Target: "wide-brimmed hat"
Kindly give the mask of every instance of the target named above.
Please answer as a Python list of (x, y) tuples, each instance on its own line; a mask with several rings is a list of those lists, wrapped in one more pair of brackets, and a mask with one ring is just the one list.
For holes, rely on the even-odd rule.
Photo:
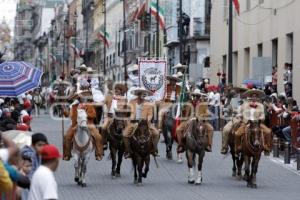
[(73, 69), (70, 71), (70, 75), (73, 76), (76, 74), (80, 74), (80, 70), (78, 69)]
[(232, 88), (235, 92), (239, 93), (243, 93), (247, 91), (248, 89), (244, 87), (234, 87)]
[(172, 69), (186, 69), (187, 67), (187, 65), (183, 65), (180, 63), (178, 63), (178, 64), (172, 67)]
[(140, 92), (141, 93), (144, 95), (151, 96), (154, 94), (152, 92), (143, 87), (138, 87), (136, 88), (131, 91), (132, 94), (137, 96)]
[(192, 93), (191, 91), (191, 95), (198, 96), (208, 97), (208, 95), (204, 93), (202, 93), (200, 89), (195, 89)]
[(79, 70), (82, 72), (87, 71), (87, 68), (85, 64), (82, 64), (82, 65), (75, 68)]
[(115, 91), (117, 89), (121, 90), (122, 93), (126, 93), (128, 89), (126, 85), (122, 83), (116, 83), (114, 86)]
[(86, 69), (85, 73), (92, 74), (97, 71), (91, 68), (93, 67), (87, 67), (87, 71)]
[(88, 90), (83, 90), (81, 91), (76, 93), (70, 97), (70, 99), (85, 98), (91, 98), (92, 100), (93, 96), (92, 91)]
[(167, 74), (166, 79), (170, 81), (180, 82), (183, 80), (179, 78), (177, 74), (172, 74), (174, 75), (168, 75)]
[(250, 89), (252, 90), (247, 90), (247, 91), (243, 93), (242, 97), (245, 98), (250, 98), (254, 95), (255, 95), (259, 98), (263, 98), (265, 95), (265, 94), (262, 90), (254, 89)]
[(130, 72), (137, 71), (139, 67), (137, 64), (135, 64), (133, 65), (129, 67), (128, 66), (127, 72)]

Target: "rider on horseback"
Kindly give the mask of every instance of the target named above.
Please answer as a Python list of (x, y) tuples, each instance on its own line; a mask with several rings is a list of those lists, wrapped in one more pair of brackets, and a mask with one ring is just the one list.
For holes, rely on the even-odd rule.
[(130, 147), (130, 138), (133, 136), (135, 128), (137, 128), (138, 122), (142, 119), (147, 120), (153, 146), (152, 153), (154, 156), (158, 156), (157, 144), (159, 140), (159, 133), (157, 129), (153, 126), (151, 122), (153, 117), (153, 105), (144, 98), (144, 97), (148, 95), (152, 95), (152, 92), (149, 91), (144, 88), (137, 88), (131, 92), (138, 97), (137, 98), (130, 101), (128, 105), (129, 105), (131, 110), (130, 121), (127, 121), (127, 124), (125, 129), (123, 133), (125, 149), (126, 155), (125, 153), (125, 158), (129, 158), (132, 153), (132, 151)]
[[(99, 132), (94, 124), (94, 120), (96, 117), (96, 112), (94, 106), (89, 102), (88, 97), (92, 98), (92, 93), (89, 91), (82, 91), (82, 92), (74, 96), (74, 98), (78, 98), (72, 103), (71, 108), (70, 114), (71, 122), (72, 122), (70, 127), (67, 132), (64, 136), (64, 154), (63, 159), (66, 160), (70, 160), (71, 156), (71, 152), (73, 141), (74, 136), (77, 128), (77, 110), (80, 106), (81, 109), (85, 109), (87, 116), (88, 122), (87, 120), (88, 127), (90, 131), (93, 138), (94, 138), (95, 154), (96, 160), (102, 160), (103, 155), (103, 151), (102, 138)], [(83, 102), (87, 100), (86, 104)], [(80, 104), (81, 101), (84, 104)]]
[(104, 140), (104, 146), (108, 145), (107, 144), (107, 131), (109, 128), (109, 127), (113, 121), (113, 119), (115, 112), (116, 109), (120, 108), (120, 106), (125, 105), (126, 101), (124, 94), (126, 93), (127, 89), (125, 85), (120, 83), (114, 85), (114, 96), (113, 93), (108, 93), (105, 98), (104, 103), (105, 106), (106, 104), (106, 109), (104, 121), (103, 125), (101, 127), (102, 131), (102, 136)]
[(246, 128), (249, 121), (260, 122), (260, 128), (263, 134), (264, 141), (263, 146), (264, 151), (268, 154), (270, 152), (271, 148), (271, 131), (268, 127), (263, 124), (265, 117), (264, 107), (262, 103), (258, 102), (258, 99), (261, 98), (265, 95), (264, 92), (256, 89), (246, 91), (243, 95), (244, 97), (248, 97), (249, 101), (244, 103), (241, 107), (240, 111), (240, 115), (242, 116), (243, 121), (241, 125), (235, 133), (235, 143), (236, 153), (241, 152), (242, 148), (242, 137), (246, 131)]
[[(208, 96), (205, 94), (201, 93), (199, 89), (195, 89), (193, 93), (192, 94), (193, 98), (193, 102), (192, 103), (195, 108), (195, 115), (199, 120), (203, 121), (203, 125), (204, 127), (207, 131), (208, 140), (208, 144), (206, 148), (206, 151), (211, 152), (212, 150), (213, 131), (213, 127), (208, 123), (206, 119), (210, 116), (210, 113), (208, 107), (208, 103), (204, 99)], [(188, 122), (192, 119), (189, 119), (189, 120), (181, 122), (180, 126), (177, 128), (176, 132), (178, 140), (178, 147), (177, 152), (182, 153), (185, 149), (185, 132)], [(188, 113), (189, 115), (185, 115), (185, 117), (191, 116), (189, 111)], [(188, 107), (188, 105), (185, 106)]]

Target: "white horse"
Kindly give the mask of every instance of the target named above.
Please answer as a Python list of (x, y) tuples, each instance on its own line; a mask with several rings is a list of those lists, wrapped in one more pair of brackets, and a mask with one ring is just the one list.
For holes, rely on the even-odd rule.
[(75, 161), (74, 165), (75, 169), (75, 182), (76, 182), (83, 187), (86, 187), (85, 177), (87, 164), (90, 158), (91, 154), (94, 150), (93, 139), (90, 131), (87, 124), (87, 114), (85, 110), (83, 109), (77, 109), (77, 127), (73, 143), (73, 149), (72, 153), (74, 156)]

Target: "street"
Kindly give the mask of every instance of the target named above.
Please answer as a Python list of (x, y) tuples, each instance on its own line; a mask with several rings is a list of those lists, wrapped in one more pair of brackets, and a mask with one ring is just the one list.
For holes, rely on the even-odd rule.
[[(186, 163), (178, 164), (174, 161), (168, 161), (165, 157), (165, 148), (163, 144), (159, 143), (160, 157), (158, 160), (159, 167), (157, 169), (153, 159), (151, 160), (149, 177), (143, 180), (143, 186), (139, 187), (133, 184), (133, 175), (131, 162), (128, 160), (123, 161), (120, 178), (112, 179), (110, 175), (111, 162), (107, 158), (109, 154), (106, 150), (105, 157), (101, 162), (96, 162), (93, 156), (88, 165), (86, 182), (88, 187), (83, 188), (76, 185), (74, 181), (74, 173), (73, 162), (61, 161), (58, 171), (56, 173), (56, 179), (58, 183), (59, 199), (67, 200), (70, 199), (74, 200), (81, 199), (90, 200), (94, 199), (117, 200), (135, 199), (152, 200), (180, 200), (185, 199), (190, 200), (194, 199), (200, 200), (204, 199), (215, 200), (229, 200), (243, 199), (248, 200), (261, 199), (283, 200), (281, 199), (298, 200), (299, 196), (300, 174), (296, 172), (292, 172), (262, 155), (257, 176), (258, 189), (253, 189), (247, 188), (245, 181), (238, 181), (231, 177), (231, 160), (230, 156), (224, 157), (219, 152), (220, 150), (221, 136), (219, 132), (215, 132), (213, 149), (213, 153), (207, 153), (204, 160), (203, 173), (203, 182), (201, 186), (189, 185), (187, 182), (187, 168)], [(58, 146), (62, 151), (62, 142), (61, 121), (57, 121), (50, 119), (48, 115), (42, 115), (33, 119), (32, 128), (34, 132), (41, 132), (46, 134), (50, 142)], [(70, 122), (66, 122), (64, 127), (66, 132)]]

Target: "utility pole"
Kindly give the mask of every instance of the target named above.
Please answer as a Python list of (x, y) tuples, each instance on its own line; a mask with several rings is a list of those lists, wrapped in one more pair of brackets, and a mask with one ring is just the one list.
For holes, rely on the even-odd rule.
[(159, 43), (160, 39), (159, 28), (159, 0), (156, 0), (156, 8), (157, 12), (156, 19), (157, 23), (156, 24), (156, 33), (157, 31), (156, 40), (156, 58), (158, 59), (160, 55), (159, 54)]
[[(107, 41), (106, 28), (106, 0), (103, 0), (103, 6), (104, 22), (104, 35), (105, 41)], [(105, 77), (106, 74), (106, 42), (104, 42), (104, 60), (103, 71)]]
[(125, 84), (127, 84), (127, 49), (126, 32), (126, 0), (123, 0), (123, 32), (124, 36), (123, 40), (124, 44), (123, 42), (124, 54), (124, 76)]
[(183, 45), (182, 47), (183, 43), (183, 27), (182, 23), (183, 25), (182, 21), (183, 17), (182, 8), (182, 0), (179, 0), (179, 24), (178, 22), (179, 28), (179, 53), (180, 63), (183, 63)]
[(228, 83), (232, 83), (232, 60), (233, 42), (233, 3), (232, 1), (234, 0), (229, 0), (229, 28), (228, 35), (229, 33), (228, 46), (228, 77)]

